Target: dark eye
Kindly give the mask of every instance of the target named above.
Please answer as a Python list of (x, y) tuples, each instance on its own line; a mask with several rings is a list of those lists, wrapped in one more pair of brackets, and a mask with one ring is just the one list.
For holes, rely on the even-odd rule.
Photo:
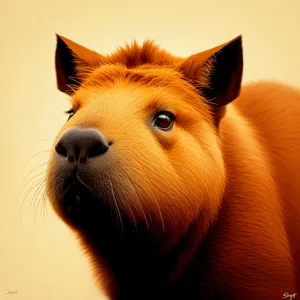
[(75, 113), (73, 109), (71, 109), (65, 112), (68, 116), (68, 121)]
[(155, 126), (162, 130), (167, 131), (171, 129), (173, 127), (174, 115), (168, 112), (161, 112), (157, 114), (154, 120), (154, 126)]

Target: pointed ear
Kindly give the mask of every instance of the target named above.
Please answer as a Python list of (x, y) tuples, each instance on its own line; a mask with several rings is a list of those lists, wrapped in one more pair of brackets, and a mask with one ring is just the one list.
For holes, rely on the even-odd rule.
[(198, 90), (200, 95), (206, 98), (211, 104), (217, 125), (225, 112), (225, 106), (238, 97), (240, 93), (243, 69), (243, 61), (242, 38), (243, 37), (239, 36), (234, 39), (224, 44), (206, 51), (191, 56), (186, 59), (181, 66), (181, 69), (185, 77), (193, 83)]
[(57, 84), (59, 90), (69, 95), (71, 95), (75, 89), (79, 87), (87, 74), (94, 68), (101, 64), (103, 56), (94, 51), (88, 49), (66, 38), (56, 34), (57, 40), (56, 50), (55, 55), (55, 61)]

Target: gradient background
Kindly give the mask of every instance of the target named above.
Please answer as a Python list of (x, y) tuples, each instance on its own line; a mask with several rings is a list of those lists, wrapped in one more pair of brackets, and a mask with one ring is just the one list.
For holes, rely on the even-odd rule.
[[(34, 193), (38, 186), (27, 196), (21, 213), (21, 203), (31, 185), (43, 179), (48, 153), (42, 152), (29, 161), (30, 157), (39, 152), (50, 148), (55, 135), (67, 118), (63, 111), (69, 109), (68, 97), (57, 91), (54, 68), (55, 32), (102, 53), (110, 52), (117, 46), (134, 38), (140, 41), (146, 38), (154, 39), (165, 48), (177, 55), (186, 56), (218, 45), (243, 33), (245, 66), (244, 71), (244, 82), (259, 79), (274, 79), (300, 86), (300, 0), (276, 0), (172, 1), (153, 0), (149, 1), (110, 1), (30, 0), (2, 0), (0, 12), (0, 75), (1, 127), (0, 234), (1, 243), (0, 252), (0, 299), (20, 299), (37, 300), (44, 299), (69, 300), (102, 299), (93, 280), (91, 269), (68, 228), (56, 217), (49, 206), (45, 215), (42, 207), (33, 204)], [(39, 165), (28, 177), (29, 183), (21, 194), (22, 182), (27, 174)], [(17, 295), (6, 295), (9, 289), (18, 291)]]

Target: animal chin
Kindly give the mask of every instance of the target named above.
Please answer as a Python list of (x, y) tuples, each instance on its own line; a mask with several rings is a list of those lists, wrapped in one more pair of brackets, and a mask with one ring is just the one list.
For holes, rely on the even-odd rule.
[[(102, 189), (98, 186), (97, 190), (90, 188), (88, 184), (81, 179), (81, 180), (74, 176), (65, 179), (64, 186), (64, 192), (60, 195), (57, 194), (56, 201), (57, 205), (55, 205), (58, 214), (64, 222), (70, 226), (73, 230), (83, 232), (87, 234), (96, 234), (103, 237), (105, 239), (106, 235), (111, 234), (118, 234), (121, 230), (120, 225), (120, 221), (114, 207), (114, 203), (109, 198), (109, 194), (106, 189), (104, 183)], [(124, 220), (125, 216), (122, 216), (122, 221)]]
[(88, 223), (95, 211), (100, 209), (104, 202), (103, 197), (100, 193), (94, 193), (82, 180), (73, 177), (67, 180), (64, 185), (65, 186), (65, 190), (62, 194), (57, 200), (59, 204), (59, 213), (63, 219), (69, 223), (70, 222), (74, 225), (82, 226), (87, 223)]

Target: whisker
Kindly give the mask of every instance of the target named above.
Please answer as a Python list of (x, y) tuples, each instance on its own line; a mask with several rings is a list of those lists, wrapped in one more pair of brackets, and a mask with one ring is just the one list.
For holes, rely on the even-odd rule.
[(141, 168), (146, 176), (147, 176), (148, 180), (150, 184), (150, 186), (152, 193), (154, 196), (157, 208), (160, 216), (162, 228), (163, 232), (165, 232), (165, 227), (163, 218), (159, 203), (157, 196), (153, 188), (153, 184), (150, 178), (144, 169), (141, 163), (137, 160), (137, 161), (141, 167)]
[(51, 142), (52, 144), (53, 140), (54, 139), (50, 139), (48, 140), (36, 140), (36, 142)]
[(113, 186), (110, 180), (109, 181), (111, 188), (112, 195), (114, 200), (115, 204), (118, 214), (119, 220), (120, 220), (121, 228), (122, 236), (123, 234), (123, 224), (122, 217), (120, 212), (118, 203), (115, 197), (114, 190), (113, 191)]
[[(45, 214), (48, 213), (47, 208), (47, 202), (48, 204), (46, 197), (47, 199), (48, 194), (47, 196), (47, 190), (45, 189), (42, 197), (43, 213), (45, 219)], [(45, 186), (46, 184), (46, 180), (44, 185)]]
[[(39, 176), (40, 176), (46, 173), (47, 170), (44, 170), (42, 171), (31, 178), (25, 183), (21, 190), (21, 194), (22, 193), (26, 186), (31, 182), (32, 182), (32, 180)], [(42, 165), (38, 167), (41, 167), (45, 164)]]
[(31, 157), (27, 162), (25, 165), (25, 169), (26, 168), (28, 164), (31, 160), (37, 156), (42, 153), (47, 153), (51, 152), (51, 149), (45, 149), (47, 150), (43, 150), (38, 152), (32, 156)]
[[(31, 192), (33, 190), (38, 186), (40, 186), (38, 185), (42, 183), (40, 182), (42, 182), (46, 179), (43, 177), (37, 180), (37, 181), (33, 183), (29, 190), (27, 192), (25, 196), (23, 201), (25, 201), (25, 200)], [(30, 208), (31, 210), (32, 204), (32, 200), (31, 203)]]
[(39, 179), (35, 182), (28, 188), (27, 192), (24, 197), (21, 204), (20, 213), (20, 220), (22, 223), (21, 217), (24, 204), (24, 203), (26, 199), (30, 193), (44, 178), (41, 178)]
[(133, 220), (135, 228), (136, 234), (137, 232), (137, 226), (133, 211), (129, 205), (129, 209), (131, 213)]
[(140, 205), (141, 210), (146, 224), (148, 230), (150, 229), (149, 225), (145, 212), (143, 208), (142, 202), (139, 197), (137, 192), (136, 191), (135, 187), (128, 174), (125, 172), (126, 175), (131, 184), (136, 195), (136, 197)]
[(39, 195), (41, 191), (42, 191), (45, 186), (45, 181), (46, 180), (42, 181), (36, 190), (36, 191), (33, 197), (34, 207), (37, 209), (34, 209), (34, 215), (35, 213), (34, 217), (36, 223), (37, 214), (38, 214), (39, 203), (40, 203), (39, 199)]

